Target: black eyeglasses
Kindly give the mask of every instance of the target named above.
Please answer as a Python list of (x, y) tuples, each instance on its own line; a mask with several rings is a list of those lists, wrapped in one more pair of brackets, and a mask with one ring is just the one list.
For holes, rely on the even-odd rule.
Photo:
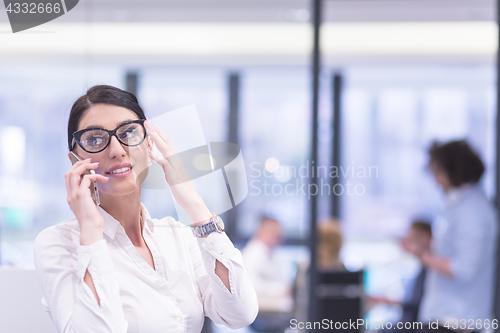
[(144, 119), (130, 121), (122, 124), (113, 130), (109, 130), (101, 128), (89, 128), (73, 132), (73, 138), (72, 147), (74, 147), (75, 142), (85, 151), (89, 153), (99, 153), (108, 147), (112, 136), (116, 137), (120, 143), (126, 146), (136, 146), (142, 143), (146, 137), (146, 130), (144, 126)]

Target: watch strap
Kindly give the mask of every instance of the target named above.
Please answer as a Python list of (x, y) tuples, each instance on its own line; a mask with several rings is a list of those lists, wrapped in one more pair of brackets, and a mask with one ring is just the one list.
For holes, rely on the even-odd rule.
[(202, 237), (211, 233), (216, 232), (221, 232), (219, 229), (216, 224), (216, 220), (217, 216), (213, 213), (209, 222), (200, 226), (192, 227), (192, 231), (195, 237)]
[(211, 220), (211, 221), (203, 225), (194, 227), (192, 228), (194, 236), (201, 237), (216, 231), (218, 230), (213, 220)]

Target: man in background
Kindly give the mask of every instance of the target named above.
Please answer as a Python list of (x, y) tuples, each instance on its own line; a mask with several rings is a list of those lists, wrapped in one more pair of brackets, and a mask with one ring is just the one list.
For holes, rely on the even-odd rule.
[[(368, 297), (372, 304), (383, 303), (393, 305), (400, 305), (402, 309), (402, 314), (398, 322), (405, 323), (413, 323), (417, 321), (420, 305), (424, 292), (424, 285), (426, 273), (426, 267), (422, 265), (420, 270), (415, 279), (411, 292), (405, 301), (401, 302), (396, 301), (382, 297)], [(415, 220), (412, 223), (407, 235), (401, 240), (401, 246), (408, 252), (415, 254), (420, 254), (430, 250), (430, 248), (432, 237), (432, 231), (430, 223), (424, 220)], [(397, 329), (395, 323), (392, 329), (383, 330), (389, 332), (407, 332), (409, 333), (417, 331), (414, 329)]]
[[(408, 235), (402, 240), (401, 245), (406, 251), (420, 255), (425, 252), (429, 252), (432, 239), (432, 231), (430, 223), (422, 220), (418, 220), (413, 222)], [(402, 303), (403, 314), (400, 320), (402, 322), (412, 322), (410, 323), (417, 322), (420, 305), (424, 292), (424, 285), (426, 273), (426, 266), (422, 265), (419, 273), (416, 278), (410, 297), (406, 302)]]
[(245, 267), (253, 284), (257, 294), (259, 305), (259, 314), (252, 327), (258, 330), (273, 332), (282, 332), (283, 327), (287, 324), (293, 308), (292, 286), (289, 280), (284, 273), (281, 262), (276, 257), (275, 248), (283, 242), (283, 231), (279, 222), (267, 216), (263, 216), (260, 221), (256, 232), (242, 252)]

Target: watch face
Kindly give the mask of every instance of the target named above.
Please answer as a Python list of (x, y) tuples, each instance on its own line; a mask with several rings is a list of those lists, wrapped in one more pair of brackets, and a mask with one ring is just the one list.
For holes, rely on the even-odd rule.
[(215, 218), (215, 222), (219, 230), (222, 232), (224, 231), (224, 225), (223, 221), (221, 217), (217, 215), (216, 220)]

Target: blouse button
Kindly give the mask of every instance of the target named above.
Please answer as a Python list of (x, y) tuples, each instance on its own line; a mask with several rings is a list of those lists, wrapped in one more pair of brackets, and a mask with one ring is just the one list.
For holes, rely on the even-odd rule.
[(211, 251), (213, 248), (213, 243), (210, 243), (208, 246), (208, 247)]
[(90, 258), (90, 254), (89, 253), (85, 253), (84, 255), (84, 259), (89, 259)]
[(214, 259), (211, 257), (210, 256), (208, 260), (210, 261), (208, 262), (213, 262)]
[(166, 296), (170, 296), (170, 292), (168, 289), (164, 291), (164, 295)]
[(177, 317), (177, 322), (180, 323), (182, 322), (182, 318), (181, 317)]

